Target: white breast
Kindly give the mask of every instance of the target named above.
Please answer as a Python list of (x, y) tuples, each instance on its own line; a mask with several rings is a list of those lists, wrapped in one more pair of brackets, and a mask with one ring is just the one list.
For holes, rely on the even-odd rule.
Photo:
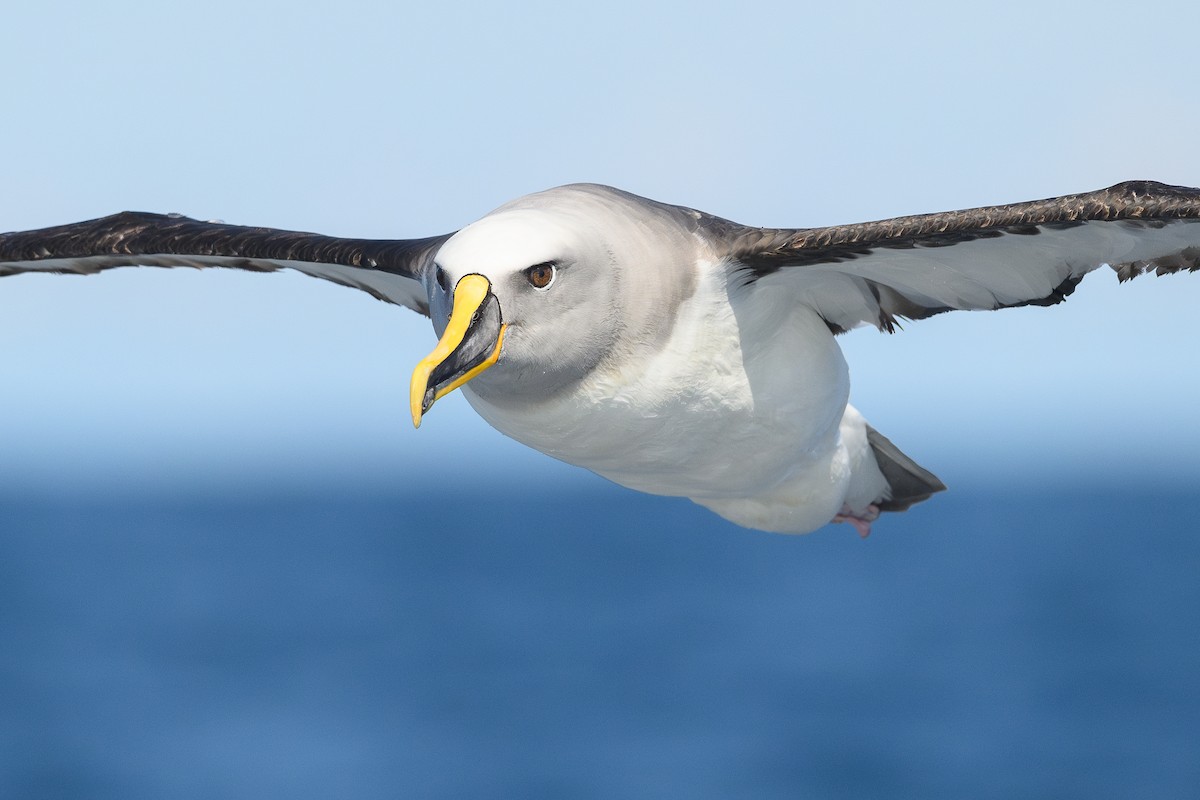
[(758, 496), (817, 462), (827, 462), (837, 444), (837, 429), (846, 405), (849, 385), (845, 362), (825, 323), (812, 311), (776, 288), (730, 286), (723, 263), (701, 263), (697, 291), (680, 308), (665, 346), (615, 359), (595, 371), (573, 394), (540, 404), (496, 405), (463, 387), (470, 403), (490, 424), (515, 439), (555, 457), (592, 470), (620, 484), (651, 493), (686, 496), (698, 500)]

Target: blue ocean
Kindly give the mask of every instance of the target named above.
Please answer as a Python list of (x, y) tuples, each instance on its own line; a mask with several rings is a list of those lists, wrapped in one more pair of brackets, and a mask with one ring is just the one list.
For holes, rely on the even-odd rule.
[(0, 798), (15, 798), (1017, 798), (1195, 797), (1200, 787), (1200, 539), (1194, 515), (1200, 491), (1113, 482), (1034, 491), (989, 483), (954, 488), (906, 514), (887, 515), (865, 542), (844, 525), (799, 538), (740, 530), (684, 500), (644, 496), (599, 482), (567, 487), (372, 490), (299, 488), (235, 495), (204, 491), (59, 498), (50, 493), (0, 497)]

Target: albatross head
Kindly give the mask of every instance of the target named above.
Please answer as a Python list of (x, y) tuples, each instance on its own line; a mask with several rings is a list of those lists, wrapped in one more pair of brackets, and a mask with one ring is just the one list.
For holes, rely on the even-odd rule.
[(571, 203), (571, 193), (554, 190), (511, 203), (458, 232), (439, 249), (425, 278), (432, 321), (440, 340), (434, 351), (417, 365), (412, 377), (410, 401), (415, 426), (437, 399), (472, 380), (472, 390), (481, 397), (521, 399), (546, 398), (570, 386), (592, 370), (611, 349), (622, 324), (614, 301), (620, 282), (611, 240), (613, 228), (591, 203)]

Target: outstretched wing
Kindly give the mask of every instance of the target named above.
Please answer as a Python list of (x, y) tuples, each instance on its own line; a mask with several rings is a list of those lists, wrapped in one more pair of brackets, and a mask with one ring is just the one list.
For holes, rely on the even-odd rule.
[(1095, 192), (1016, 204), (899, 218), (861, 224), (809, 229), (745, 229), (721, 232), (730, 246), (731, 268), (744, 273), (746, 279), (793, 292), (820, 313), (836, 334), (865, 323), (892, 332), (900, 319), (918, 319), (955, 309), (993, 309), (1058, 303), (1071, 293), (1086, 273), (1108, 263), (1123, 281), (1149, 271), (1161, 274), (1200, 268), (1200, 190), (1134, 180)]
[(367, 292), (375, 297), (428, 314), (426, 294), (419, 280), (423, 270), (449, 235), (411, 240), (370, 240), (333, 237), (310, 233), (200, 221), (181, 216), (134, 212), (125, 212), (98, 219), (38, 230), (0, 234), (0, 276), (34, 272), (89, 274), (121, 266), (192, 267), (219, 267), (265, 272), (287, 268)]

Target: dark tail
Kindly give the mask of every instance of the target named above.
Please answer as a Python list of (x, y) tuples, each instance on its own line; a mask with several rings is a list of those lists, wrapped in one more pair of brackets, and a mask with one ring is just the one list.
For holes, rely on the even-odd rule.
[(926, 500), (934, 494), (947, 488), (938, 478), (905, 455), (889, 440), (867, 424), (867, 437), (878, 465), (890, 488), (890, 497), (875, 503), (883, 511), (902, 511), (919, 502)]

